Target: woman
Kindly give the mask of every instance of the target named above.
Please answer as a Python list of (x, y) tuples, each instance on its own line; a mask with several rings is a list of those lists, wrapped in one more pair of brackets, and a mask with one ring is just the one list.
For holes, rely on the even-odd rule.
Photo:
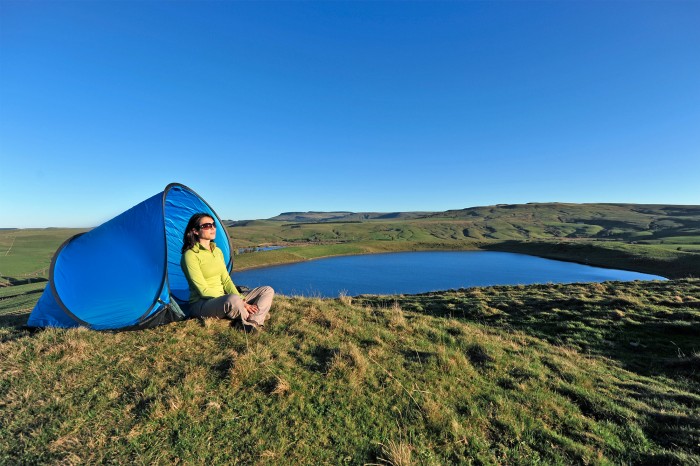
[(190, 314), (199, 317), (212, 317), (236, 319), (239, 315), (245, 328), (259, 328), (263, 326), (272, 303), (274, 291), (270, 286), (257, 287), (244, 295), (239, 293), (232, 281), (227, 269), (222, 252), (215, 244), (216, 230), (216, 223), (210, 215), (205, 213), (197, 213), (190, 218), (184, 234), (182, 252), (181, 266), (188, 281), (190, 292)]

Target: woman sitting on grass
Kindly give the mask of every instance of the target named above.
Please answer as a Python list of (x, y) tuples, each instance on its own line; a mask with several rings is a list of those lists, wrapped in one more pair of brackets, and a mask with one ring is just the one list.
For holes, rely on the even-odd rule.
[(245, 329), (258, 328), (262, 327), (268, 315), (275, 291), (269, 286), (259, 287), (241, 295), (231, 280), (221, 250), (215, 246), (216, 225), (212, 217), (205, 213), (197, 213), (190, 218), (184, 234), (181, 265), (189, 284), (190, 294), (190, 314), (199, 317), (213, 317), (235, 319), (240, 316)]

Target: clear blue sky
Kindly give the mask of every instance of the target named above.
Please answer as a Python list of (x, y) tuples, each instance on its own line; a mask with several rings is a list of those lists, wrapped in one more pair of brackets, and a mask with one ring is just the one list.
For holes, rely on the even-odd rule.
[(700, 204), (700, 2), (321, 2), (85, 2), (0, 0), (0, 227), (96, 226), (160, 191), (172, 181), (194, 188), (225, 219), (267, 218), (285, 211), (328, 210), (373, 211), (445, 210), (500, 203), (550, 202), (614, 202)]

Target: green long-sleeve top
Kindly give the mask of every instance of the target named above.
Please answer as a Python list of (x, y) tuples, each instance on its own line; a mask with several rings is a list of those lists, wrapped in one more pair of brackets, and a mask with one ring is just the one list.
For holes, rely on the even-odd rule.
[(240, 295), (232, 281), (227, 270), (222, 251), (211, 241), (211, 251), (197, 243), (183, 254), (181, 260), (181, 266), (189, 284), (190, 296), (189, 302), (193, 303), (203, 299), (215, 298), (229, 294), (235, 294)]

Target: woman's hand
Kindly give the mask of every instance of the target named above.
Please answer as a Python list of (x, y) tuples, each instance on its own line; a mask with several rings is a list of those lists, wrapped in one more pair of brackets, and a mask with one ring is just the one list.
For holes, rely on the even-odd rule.
[(255, 314), (260, 311), (259, 310), (258, 306), (254, 304), (250, 304), (244, 301), (243, 306), (244, 304), (245, 309), (252, 315), (253, 314)]

